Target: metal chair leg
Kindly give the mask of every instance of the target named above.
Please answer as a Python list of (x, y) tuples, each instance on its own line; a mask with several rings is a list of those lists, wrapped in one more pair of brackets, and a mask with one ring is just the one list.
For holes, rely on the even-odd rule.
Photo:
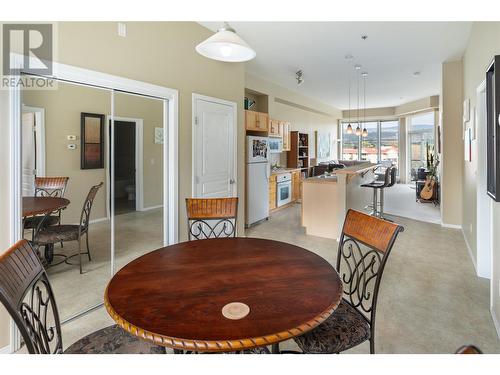
[(91, 257), (90, 252), (89, 243), (88, 230), (86, 233), (86, 244), (88, 257), (89, 261), (91, 261)]
[(376, 217), (377, 215), (378, 217), (378, 196), (377, 189), (374, 188), (373, 191), (373, 210), (371, 215)]
[(271, 353), (274, 354), (280, 354), (279, 343), (274, 343), (276, 344), (272, 344), (272, 348)]
[(82, 274), (83, 273), (82, 268), (82, 261), (81, 244), (81, 237), (79, 237), (78, 242), (79, 261), (80, 274)]
[(383, 218), (384, 210), (383, 212), (384, 206), (384, 188), (381, 188), (380, 191), (380, 209), (378, 215), (381, 218)]

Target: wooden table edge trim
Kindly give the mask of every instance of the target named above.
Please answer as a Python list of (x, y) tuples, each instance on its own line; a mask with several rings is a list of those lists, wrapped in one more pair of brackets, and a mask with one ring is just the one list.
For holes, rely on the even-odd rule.
[(61, 204), (57, 206), (53, 207), (51, 207), (50, 211), (46, 209), (44, 210), (34, 210), (26, 212), (23, 211), (23, 208), (21, 208), (23, 217), (28, 217), (40, 215), (53, 212), (67, 208), (67, 206), (71, 203), (69, 199), (62, 197), (22, 197), (25, 198), (56, 198), (61, 201)]
[(108, 287), (106, 287), (104, 298), (104, 304), (108, 313), (115, 322), (123, 329), (133, 335), (145, 340), (164, 347), (189, 351), (208, 352), (225, 352), (246, 350), (258, 347), (266, 346), (281, 342), (303, 334), (315, 328), (326, 320), (336, 309), (342, 300), (343, 292), (343, 287), (340, 288), (338, 302), (332, 304), (324, 311), (309, 321), (289, 330), (264, 336), (234, 340), (196, 340), (176, 338), (151, 332), (143, 329), (132, 324), (121, 317), (114, 309), (109, 302), (108, 297)]

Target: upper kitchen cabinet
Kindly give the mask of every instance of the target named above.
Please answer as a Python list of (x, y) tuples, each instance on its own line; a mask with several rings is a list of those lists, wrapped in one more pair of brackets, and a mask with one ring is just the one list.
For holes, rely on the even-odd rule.
[(269, 118), (267, 113), (256, 112), (249, 110), (245, 110), (245, 129), (251, 131), (268, 132), (269, 126), (268, 127)]
[(282, 138), (282, 147), (283, 151), (290, 151), (291, 147), (290, 149), (291, 140), (290, 138), (291, 126), (290, 122), (286, 122), (282, 121), (279, 124), (279, 129), (280, 135)]
[(268, 135), (271, 137), (281, 137), (280, 125), (280, 121), (272, 119), (269, 119), (269, 131)]

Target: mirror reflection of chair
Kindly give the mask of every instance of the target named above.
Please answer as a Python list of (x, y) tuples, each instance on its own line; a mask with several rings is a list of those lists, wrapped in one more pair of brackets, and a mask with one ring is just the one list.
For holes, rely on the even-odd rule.
[[(81, 213), (79, 225), (69, 225), (65, 224), (61, 225), (47, 227), (38, 232), (33, 242), (38, 245), (44, 245), (53, 247), (54, 243), (72, 241), (78, 241), (78, 253), (68, 257), (61, 254), (56, 254), (64, 257), (64, 262), (69, 264), (69, 259), (75, 256), (79, 256), (79, 261), (80, 273), (83, 273), (82, 260), (82, 255), (87, 255), (90, 262), (91, 258), (89, 243), (89, 226), (91, 210), (93, 205), (94, 199), (99, 189), (104, 185), (102, 181), (99, 185), (92, 186), (85, 200)], [(81, 242), (84, 235), (85, 235), (87, 252), (82, 252), (82, 246)]]
[(186, 198), (186, 205), (188, 225), (188, 232), (189, 240), (196, 240), (212, 238), (231, 237), (235, 237), (236, 233), (238, 198), (234, 197), (232, 198), (207, 198), (203, 199), (191, 198)]
[[(65, 194), (69, 177), (35, 177), (35, 184), (34, 197), (54, 197), (63, 198)], [(32, 241), (34, 238), (35, 230), (43, 220), (43, 227), (61, 224), (61, 210), (58, 210), (44, 219), (45, 215), (39, 215), (26, 218), (23, 222), (23, 229), (32, 229)], [(63, 246), (62, 241), (60, 246)]]
[(114, 325), (96, 331), (82, 338), (63, 351), (63, 346), (60, 319), (54, 294), (47, 274), (34, 250), (27, 240), (21, 240), (0, 256), (0, 301), (5, 307), (11, 316), (20, 332), (29, 354), (105, 354), (122, 353), (137, 354), (146, 353), (150, 354), (165, 353), (165, 349), (140, 339), (128, 333), (118, 326)]

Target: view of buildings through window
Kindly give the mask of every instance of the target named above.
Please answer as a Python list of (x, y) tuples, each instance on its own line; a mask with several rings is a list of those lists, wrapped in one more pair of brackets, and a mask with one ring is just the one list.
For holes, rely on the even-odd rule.
[(395, 120), (390, 121), (378, 121), (364, 122), (360, 123), (361, 129), (366, 128), (368, 133), (367, 137), (357, 136), (354, 132), (357, 126), (355, 122), (351, 123), (353, 130), (353, 134), (347, 134), (347, 129), (348, 123), (342, 123), (342, 160), (366, 160), (375, 163), (386, 160), (392, 160), (397, 166), (399, 162), (399, 121)]
[(411, 179), (414, 180), (417, 178), (417, 172), (419, 168), (427, 168), (427, 153), (434, 153), (434, 134), (435, 127), (434, 112), (426, 112), (428, 113), (419, 114), (411, 117), (408, 130), (409, 160), (409, 170)]

